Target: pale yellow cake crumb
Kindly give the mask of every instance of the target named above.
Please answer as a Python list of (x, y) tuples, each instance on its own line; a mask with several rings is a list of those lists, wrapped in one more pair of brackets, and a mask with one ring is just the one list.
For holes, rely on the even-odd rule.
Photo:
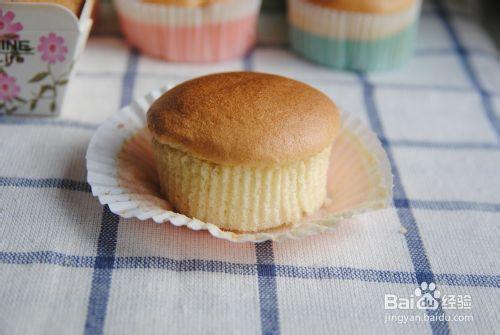
[(326, 182), (330, 151), (330, 147), (309, 158), (282, 166), (265, 167), (226, 166), (201, 160), (179, 150), (153, 140), (157, 168), (163, 193), (179, 211), (191, 217), (210, 223), (215, 223), (222, 229), (252, 232), (275, 227), (287, 223), (297, 222), (305, 215), (312, 214), (323, 205), (326, 194)]

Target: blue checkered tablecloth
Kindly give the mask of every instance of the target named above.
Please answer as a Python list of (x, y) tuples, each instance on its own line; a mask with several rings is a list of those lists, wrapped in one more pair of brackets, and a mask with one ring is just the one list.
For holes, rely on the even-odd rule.
[[(308, 334), (361, 333), (494, 333), (499, 331), (500, 149), (500, 64), (496, 49), (475, 22), (449, 6), (425, 4), (415, 57), (404, 69), (367, 75), (329, 70), (304, 61), (280, 46), (260, 46), (245, 59), (209, 65), (170, 64), (146, 57), (130, 50), (119, 37), (101, 34), (91, 37), (70, 84), (61, 118), (0, 117), (0, 334)], [(388, 152), (395, 178), (394, 207), (345, 221), (334, 232), (302, 240), (281, 243), (233, 244), (190, 229), (120, 218), (98, 204), (86, 182), (85, 150), (95, 128), (129, 101), (165, 84), (172, 84), (207, 73), (242, 69), (276, 73), (308, 82), (331, 96), (343, 109), (357, 115), (376, 131)], [(436, 283), (438, 309), (386, 309), (387, 295), (411, 299), (422, 282)], [(449, 297), (470, 297), (469, 306), (450, 308)]]

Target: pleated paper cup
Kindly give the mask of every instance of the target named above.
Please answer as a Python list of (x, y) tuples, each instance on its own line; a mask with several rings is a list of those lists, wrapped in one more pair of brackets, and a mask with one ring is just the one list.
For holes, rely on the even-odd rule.
[(123, 33), (129, 43), (148, 55), (170, 61), (187, 62), (208, 62), (217, 61), (240, 57), (248, 53), (255, 43), (257, 34), (257, 21), (261, 0), (229, 0), (217, 2), (205, 6), (183, 7), (174, 5), (151, 3), (146, 3), (139, 0), (114, 0)]
[(259, 242), (268, 240), (279, 241), (302, 238), (334, 229), (339, 222), (354, 215), (387, 207), (392, 200), (392, 176), (389, 161), (376, 135), (360, 121), (347, 113), (341, 113), (341, 130), (332, 147), (331, 161), (328, 173), (328, 195), (323, 207), (313, 214), (296, 223), (283, 225), (272, 229), (251, 233), (241, 233), (222, 230), (212, 223), (201, 221), (176, 212), (172, 205), (162, 195), (153, 157), (151, 138), (146, 125), (146, 114), (149, 107), (167, 88), (163, 88), (154, 92), (124, 108), (101, 125), (92, 138), (87, 151), (87, 158), (88, 181), (91, 186), (93, 195), (97, 196), (101, 204), (108, 205), (112, 212), (125, 218), (150, 219), (159, 224), (169, 222), (176, 226), (185, 226), (194, 230), (207, 230), (215, 237), (235, 242)]
[(288, 15), (290, 40), (293, 50), (311, 60), (331, 67), (354, 70), (374, 70), (392, 68), (405, 62), (412, 54), (421, 6), (421, 0), (415, 0), (411, 7), (401, 12), (385, 14), (375, 13), (364, 13), (345, 11), (328, 8), (303, 0), (288, 0), (289, 8)]

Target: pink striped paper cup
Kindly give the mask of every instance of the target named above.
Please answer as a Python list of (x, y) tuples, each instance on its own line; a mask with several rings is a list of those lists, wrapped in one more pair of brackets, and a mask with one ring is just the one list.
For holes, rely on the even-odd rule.
[(128, 42), (147, 55), (171, 61), (186, 62), (210, 62), (242, 57), (255, 45), (257, 22), (261, 0), (231, 0), (200, 7), (183, 7), (160, 4), (143, 3), (139, 0), (114, 0), (120, 20), (121, 28)]

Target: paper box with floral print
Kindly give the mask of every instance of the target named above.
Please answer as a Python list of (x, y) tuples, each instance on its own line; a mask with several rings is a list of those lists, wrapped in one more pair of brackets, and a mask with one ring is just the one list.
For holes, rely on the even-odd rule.
[(66, 90), (75, 61), (82, 50), (88, 36), (92, 22), (89, 14), (94, 0), (86, 1), (79, 18), (62, 6), (51, 4), (37, 4), (13, 3), (0, 5), (0, 114), (15, 115), (59, 115)]

